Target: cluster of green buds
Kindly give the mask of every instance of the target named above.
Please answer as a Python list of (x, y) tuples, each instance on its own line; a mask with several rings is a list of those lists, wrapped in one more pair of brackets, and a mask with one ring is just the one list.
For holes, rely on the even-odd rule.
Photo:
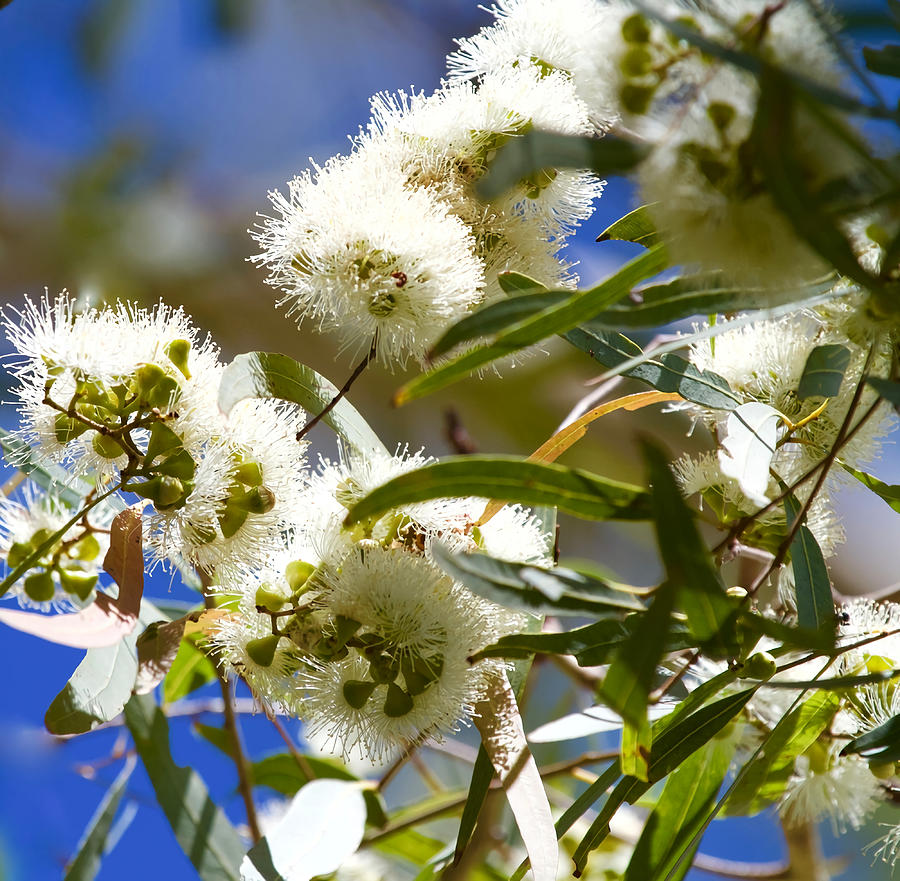
[[(23, 582), (24, 593), (31, 600), (38, 603), (51, 602), (57, 594), (57, 584), (67, 594), (81, 601), (88, 599), (98, 580), (98, 567), (101, 545), (91, 530), (81, 527), (70, 538), (62, 537), (51, 544), (41, 553), (41, 549), (55, 533), (49, 528), (36, 529), (28, 539), (13, 542), (7, 553), (7, 566), (12, 570), (31, 559), (33, 563)], [(34, 559), (36, 552), (41, 555)]]
[[(637, 116), (644, 115), (650, 107), (671, 66), (684, 58), (691, 50), (670, 31), (653, 27), (643, 14), (636, 12), (622, 21), (621, 32), (626, 47), (619, 61), (619, 71), (622, 77), (619, 93), (620, 102), (627, 112)], [(692, 27), (697, 26), (691, 17), (680, 17), (677, 22)]]
[(126, 455), (133, 458), (139, 454), (131, 433), (136, 429), (144, 428), (171, 416), (181, 392), (181, 379), (190, 378), (188, 366), (191, 344), (187, 339), (171, 341), (164, 351), (169, 363), (165, 368), (156, 363), (142, 363), (130, 374), (110, 384), (76, 370), (74, 377), (75, 388), (68, 401), (55, 401), (52, 397), (57, 380), (67, 371), (63, 366), (47, 361), (48, 378), (45, 385), (45, 402), (59, 411), (55, 423), (55, 435), (60, 444), (66, 444), (90, 432), (91, 445), (95, 453), (105, 459), (114, 460)]

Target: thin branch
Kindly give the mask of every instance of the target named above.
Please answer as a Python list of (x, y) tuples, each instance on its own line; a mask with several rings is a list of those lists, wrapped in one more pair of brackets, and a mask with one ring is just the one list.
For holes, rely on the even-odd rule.
[(376, 788), (376, 792), (383, 792), (384, 790), (402, 768), (412, 757), (418, 747), (413, 745), (404, 750), (398, 758), (387, 768), (385, 772), (378, 781)]
[(288, 749), (301, 771), (309, 781), (316, 779), (317, 776), (310, 765), (305, 755), (299, 750), (288, 732), (275, 714), (267, 712), (268, 718), (284, 741)]
[(353, 384), (376, 355), (377, 337), (372, 343), (370, 350), (337, 393), (322, 410), (301, 428), (296, 435), (296, 440), (300, 440), (322, 419), (330, 412), (349, 391)]

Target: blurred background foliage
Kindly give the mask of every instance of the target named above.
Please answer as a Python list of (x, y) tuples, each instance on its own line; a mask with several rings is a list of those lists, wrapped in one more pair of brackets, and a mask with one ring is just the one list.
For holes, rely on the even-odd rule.
[[(295, 325), (274, 307), (275, 295), (247, 259), (255, 247), (245, 231), (267, 207), (266, 189), (280, 188), (312, 158), (320, 162), (347, 148), (346, 137), (367, 121), (369, 95), (414, 86), (430, 91), (438, 84), (453, 37), (471, 34), (489, 19), (471, 0), (19, 0), (0, 4), (0, 158), (0, 297), (5, 305), (65, 289), (91, 302), (131, 299), (180, 305), (220, 344), (226, 357), (251, 349), (281, 351), (312, 366), (341, 385), (353, 366), (336, 354), (332, 340)], [(116, 747), (115, 729), (60, 746), (41, 733), (42, 713), (77, 661), (79, 653), (6, 630), (0, 636), (9, 666), (0, 695), (0, 879), (56, 879), (109, 779), (100, 759)], [(595, 370), (584, 356), (558, 341), (548, 357), (536, 357), (502, 377), (473, 380), (396, 411), (389, 397), (403, 378), (372, 369), (355, 385), (351, 397), (390, 448), (399, 443), (440, 456), (452, 451), (461, 431), (479, 451), (527, 454), (539, 446), (585, 393)], [(651, 430), (678, 453), (706, 443), (682, 416), (645, 412), (610, 415), (567, 455), (566, 462), (630, 481), (642, 479), (634, 435)], [(880, 552), (900, 538), (897, 524), (875, 496), (860, 488), (841, 499), (849, 541), (834, 573), (839, 590), (852, 593), (888, 586), (897, 578), (891, 556)], [(633, 583), (651, 584), (659, 572), (649, 535), (642, 528), (563, 520), (560, 538), (562, 555), (591, 558)], [(100, 878), (190, 878), (194, 875), (158, 812), (148, 808), (105, 864)], [(594, 283), (638, 246), (593, 242), (599, 232), (632, 206), (629, 183), (612, 179), (593, 217), (567, 249), (585, 284)], [(177, 758), (195, 763), (227, 806), (235, 804), (228, 760), (206, 751), (187, 727), (173, 726)], [(839, 6), (854, 37), (878, 45), (886, 11), (880, 0)], [(734, 858), (762, 857), (753, 822), (712, 830), (710, 839)], [(888, 482), (900, 482), (900, 460), (891, 447), (874, 471)], [(268, 727), (245, 725), (251, 749), (273, 744)], [(537, 695), (535, 719), (567, 709)], [(321, 427), (312, 436), (324, 454), (334, 455), (333, 438)], [(859, 878), (869, 862), (858, 857), (845, 877)], [(770, 832), (765, 846), (777, 856), (779, 843)], [(169, 580), (161, 576), (157, 593), (169, 591)]]

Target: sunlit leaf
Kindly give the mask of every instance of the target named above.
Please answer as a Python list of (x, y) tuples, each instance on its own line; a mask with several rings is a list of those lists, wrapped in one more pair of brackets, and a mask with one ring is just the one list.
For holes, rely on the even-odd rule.
[(881, 498), (894, 510), (900, 513), (900, 485), (889, 485), (870, 474), (842, 463), (844, 469)]
[(660, 240), (651, 216), (652, 204), (638, 207), (617, 220), (609, 226), (597, 237), (596, 241), (600, 242), (612, 240), (625, 241), (641, 244), (645, 247), (650, 247)]
[(163, 699), (166, 704), (177, 701), (216, 678), (216, 668), (205, 651), (198, 647), (198, 635), (185, 637), (181, 642), (177, 653), (164, 679), (163, 692)]
[(882, 724), (847, 743), (841, 751), (841, 755), (857, 754), (868, 761), (883, 764), (900, 760), (900, 715), (891, 718)]
[(727, 418), (724, 435), (721, 439), (718, 460), (723, 474), (737, 480), (744, 495), (756, 504), (762, 506), (770, 502), (766, 492), (769, 480), (771, 462), (775, 452), (778, 427), (782, 420), (781, 414), (771, 406), (752, 400), (734, 409)]
[[(226, 368), (222, 376), (219, 392), (219, 406), (226, 415), (240, 401), (251, 397), (274, 398), (296, 403), (314, 415), (322, 411), (338, 393), (338, 389), (329, 381), (307, 366), (279, 353), (250, 352), (237, 356)], [(352, 446), (366, 453), (385, 452), (384, 446), (356, 409), (344, 397), (322, 420)]]

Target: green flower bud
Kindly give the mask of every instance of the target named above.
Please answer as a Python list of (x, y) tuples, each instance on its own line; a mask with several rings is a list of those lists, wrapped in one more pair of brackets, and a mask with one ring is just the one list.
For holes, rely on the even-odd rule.
[(896, 766), (894, 762), (879, 763), (875, 759), (867, 764), (870, 771), (878, 780), (887, 780), (895, 777)]
[(349, 680), (343, 684), (343, 695), (348, 704), (355, 709), (361, 709), (371, 696), (376, 686), (376, 683), (367, 681), (357, 680)]
[(413, 708), (414, 702), (412, 697), (395, 683), (391, 682), (387, 688), (387, 693), (384, 705), (384, 711), (385, 715), (391, 718), (398, 718), (407, 715)]
[(47, 602), (53, 599), (55, 595), (55, 584), (49, 571), (42, 571), (27, 576), (24, 581), (24, 589), (27, 596), (35, 602)]
[(744, 665), (743, 673), (743, 677), (764, 681), (772, 677), (777, 670), (777, 664), (773, 656), (767, 652), (757, 652), (747, 659)]
[(632, 83), (627, 83), (620, 89), (620, 99), (623, 106), (627, 111), (635, 115), (642, 115), (647, 112), (655, 92), (655, 87), (639, 85)]
[(354, 636), (362, 624), (348, 617), (341, 615), (337, 615), (334, 620), (335, 634), (337, 642), (341, 645), (346, 644), (349, 639)]
[(135, 372), (134, 377), (135, 389), (138, 396), (142, 401), (147, 401), (159, 383), (167, 376), (164, 370), (156, 364), (150, 363), (146, 363), (139, 366)]
[(230, 503), (227, 504), (223, 513), (218, 517), (218, 521), (223, 537), (227, 539), (233, 537), (242, 527), (248, 516), (248, 512), (244, 509), (236, 507)]
[(158, 465), (154, 466), (152, 470), (167, 476), (184, 480), (192, 480), (196, 471), (196, 464), (194, 460), (186, 450), (180, 449), (179, 451), (169, 456)]
[(190, 379), (191, 375), (188, 366), (189, 357), (191, 349), (191, 342), (185, 339), (178, 339), (173, 341), (165, 348), (165, 353), (169, 359), (184, 376), (186, 379)]
[(235, 469), (234, 474), (235, 479), (246, 486), (251, 487), (256, 487), (261, 485), (263, 481), (262, 469), (258, 462), (252, 461), (248, 461), (240, 465)]
[(635, 13), (623, 21), (621, 28), (622, 35), (626, 42), (633, 43), (645, 43), (649, 41), (650, 35), (650, 31), (649, 24), (641, 13)]
[(89, 428), (84, 423), (61, 413), (55, 417), (54, 431), (56, 439), (60, 444), (65, 444), (81, 435)]
[(395, 681), (400, 670), (400, 664), (389, 655), (378, 653), (370, 658), (369, 675), (374, 682), (382, 684), (391, 683)]
[(174, 378), (165, 375), (149, 392), (145, 399), (147, 406), (160, 410), (161, 412), (168, 411), (176, 402), (180, 392), (180, 386)]
[(275, 494), (266, 486), (254, 487), (244, 494), (232, 497), (228, 503), (249, 513), (260, 515), (273, 509), (276, 502)]
[(290, 562), (286, 567), (285, 576), (289, 586), (293, 594), (297, 594), (305, 586), (307, 581), (317, 567), (300, 560)]
[(653, 64), (653, 57), (649, 51), (642, 45), (635, 45), (628, 50), (623, 56), (619, 64), (620, 69), (625, 76), (630, 78), (635, 77), (640, 77), (650, 72)]
[(748, 596), (748, 591), (742, 586), (735, 585), (727, 589), (726, 595), (733, 599), (741, 601)]
[(124, 450), (120, 443), (112, 437), (95, 432), (92, 441), (92, 448), (98, 455), (108, 460), (113, 460), (124, 455)]
[(74, 569), (60, 568), (58, 571), (61, 587), (68, 593), (76, 596), (82, 601), (88, 599), (98, 580), (98, 576), (79, 569)]
[(251, 640), (246, 645), (246, 653), (254, 663), (262, 667), (269, 667), (273, 662), (278, 645), (281, 638), (280, 635), (271, 634), (273, 635)]
[(163, 510), (171, 508), (184, 500), (187, 494), (184, 485), (181, 480), (175, 477), (167, 476), (160, 476), (157, 491), (153, 501), (158, 510)]
[(273, 612), (278, 612), (286, 603), (286, 599), (279, 594), (263, 586), (257, 589), (255, 596), (255, 606), (264, 608)]
[(94, 560), (99, 556), (101, 549), (99, 542), (95, 536), (89, 533), (69, 548), (67, 553), (70, 558), (85, 561), (90, 561)]
[(706, 109), (707, 114), (716, 128), (720, 131), (724, 131), (735, 117), (735, 108), (729, 104), (722, 102), (713, 102)]
[(152, 465), (157, 458), (165, 454), (171, 454), (182, 449), (182, 439), (170, 428), (161, 421), (154, 422), (150, 430), (150, 435), (145, 456), (145, 464)]
[(14, 542), (10, 547), (7, 556), (7, 565), (13, 569), (24, 563), (35, 549), (32, 543)]

